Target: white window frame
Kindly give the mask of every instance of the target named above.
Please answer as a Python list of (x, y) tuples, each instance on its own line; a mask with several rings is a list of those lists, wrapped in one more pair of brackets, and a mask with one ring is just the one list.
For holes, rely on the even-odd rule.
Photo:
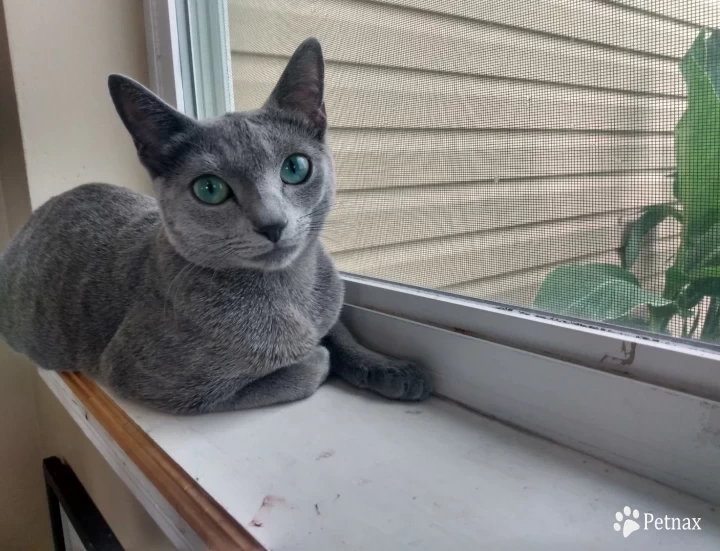
[[(578, 320), (342, 273), (346, 286), (344, 318), (360, 340), (382, 352), (420, 361), (435, 373), (438, 394), (475, 410), (716, 503), (720, 503), (720, 348)], [(190, 29), (193, 56), (204, 47), (201, 59), (210, 64), (201, 79), (182, 77), (182, 36), (176, 16), (188, 2), (192, 14), (197, 0), (145, 0), (149, 58), (152, 87), (168, 101), (179, 107), (196, 93), (210, 97), (195, 103), (201, 108), (184, 110), (202, 116), (218, 115), (233, 107), (226, 1), (210, 0), (205, 23), (196, 20)], [(203, 34), (224, 33), (211, 39)]]
[[(150, 79), (150, 88), (171, 105), (184, 112), (199, 119), (216, 116), (233, 110), (234, 106), (228, 25), (227, 4), (224, 0), (190, 0), (186, 1), (164, 0), (144, 0), (144, 9), (148, 63)], [(191, 64), (191, 59), (201, 59), (200, 64)]]

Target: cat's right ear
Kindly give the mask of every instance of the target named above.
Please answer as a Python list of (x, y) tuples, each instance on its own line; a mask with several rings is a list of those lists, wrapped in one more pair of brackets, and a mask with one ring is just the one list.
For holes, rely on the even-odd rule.
[(187, 133), (197, 123), (192, 119), (177, 111), (149, 90), (132, 79), (118, 74), (113, 74), (108, 77), (108, 88), (115, 107), (121, 119), (134, 141), (140, 160), (154, 178), (163, 174), (172, 163), (174, 152), (182, 136)]
[(316, 131), (319, 138), (323, 139), (327, 126), (327, 119), (324, 101), (324, 59), (321, 46), (318, 40), (314, 38), (308, 38), (300, 44), (292, 56), (265, 105), (296, 113), (304, 117)]

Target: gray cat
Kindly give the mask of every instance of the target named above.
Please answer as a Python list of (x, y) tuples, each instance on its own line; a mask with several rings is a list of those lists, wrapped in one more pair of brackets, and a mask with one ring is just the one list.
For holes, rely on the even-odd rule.
[(37, 209), (0, 258), (0, 333), (13, 348), (48, 370), (78, 370), (97, 378), (122, 395), (169, 412), (209, 412), (256, 407), (302, 399), (314, 393), (331, 371), (355, 385), (394, 399), (415, 400), (426, 398), (432, 389), (427, 375), (413, 363), (386, 357), (360, 346), (339, 321), (344, 286), (318, 237), (334, 198), (334, 166), (325, 139), (327, 124), (323, 98), (324, 64), (319, 42), (309, 38), (296, 50), (267, 102), (261, 109), (198, 122), (178, 112), (133, 80), (116, 74), (109, 77), (109, 89), (117, 111), (133, 139), (141, 162), (152, 178), (156, 199), (106, 184), (86, 184), (54, 198)]

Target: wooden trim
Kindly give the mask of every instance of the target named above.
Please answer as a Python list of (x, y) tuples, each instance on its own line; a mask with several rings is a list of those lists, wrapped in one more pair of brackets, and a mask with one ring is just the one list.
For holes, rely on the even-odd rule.
[(127, 415), (109, 396), (90, 379), (78, 373), (65, 372), (60, 375), (64, 382), (140, 470), (211, 550), (224, 551), (266, 551), (264, 547), (243, 527), (232, 517), (175, 462), (136, 424)]

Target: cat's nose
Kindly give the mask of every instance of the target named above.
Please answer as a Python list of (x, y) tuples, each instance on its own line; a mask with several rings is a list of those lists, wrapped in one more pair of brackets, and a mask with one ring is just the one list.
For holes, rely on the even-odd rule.
[(258, 234), (262, 235), (266, 238), (273, 243), (277, 243), (280, 239), (283, 231), (286, 226), (286, 222), (279, 223), (275, 223), (266, 225), (259, 227), (255, 230)]

